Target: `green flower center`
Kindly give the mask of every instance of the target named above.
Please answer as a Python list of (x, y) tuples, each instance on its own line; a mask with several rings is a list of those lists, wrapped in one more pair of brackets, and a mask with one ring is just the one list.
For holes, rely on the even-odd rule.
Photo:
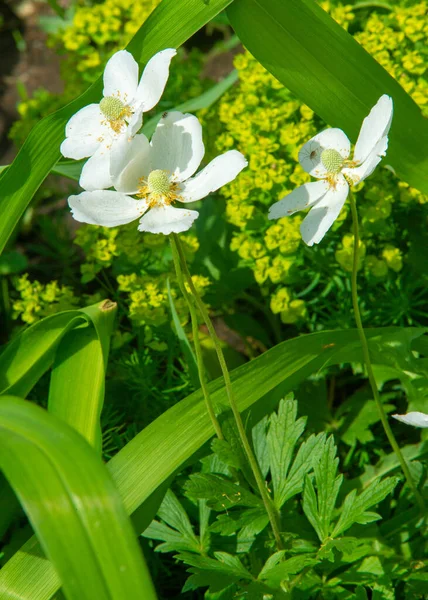
[(99, 106), (101, 111), (107, 119), (114, 121), (120, 119), (123, 113), (125, 106), (120, 99), (112, 96), (102, 98)]
[(167, 171), (157, 169), (151, 172), (148, 177), (147, 183), (150, 193), (161, 195), (166, 195), (169, 193), (171, 186), (170, 179), (168, 175)]
[(331, 149), (324, 149), (321, 154), (321, 161), (322, 163), (329, 173), (337, 174), (341, 171), (344, 161), (343, 157), (341, 155), (337, 150)]

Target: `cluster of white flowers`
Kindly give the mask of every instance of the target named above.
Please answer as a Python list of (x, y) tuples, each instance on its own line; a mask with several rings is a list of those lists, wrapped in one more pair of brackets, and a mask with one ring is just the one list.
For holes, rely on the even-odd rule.
[(216, 158), (195, 176), (204, 154), (201, 125), (195, 116), (175, 111), (163, 114), (151, 140), (138, 133), (142, 125), (143, 113), (149, 111), (159, 102), (168, 78), (170, 62), (177, 52), (173, 49), (166, 49), (155, 55), (147, 64), (138, 82), (138, 64), (128, 51), (118, 51), (108, 62), (103, 75), (104, 84), (103, 97), (100, 103), (86, 106), (72, 117), (66, 127), (66, 138), (60, 148), (65, 157), (76, 159), (89, 158), (83, 167), (79, 183), (85, 191), (68, 199), (75, 220), (86, 223), (114, 227), (139, 219), (138, 230), (161, 234), (177, 233), (188, 230), (198, 215), (197, 211), (171, 206), (176, 202), (187, 204), (201, 199), (234, 179), (248, 163), (240, 152), (232, 150)]

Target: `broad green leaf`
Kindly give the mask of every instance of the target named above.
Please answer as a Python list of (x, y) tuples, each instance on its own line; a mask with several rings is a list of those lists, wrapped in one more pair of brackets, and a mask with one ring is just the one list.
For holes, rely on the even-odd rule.
[(26, 329), (6, 346), (0, 356), (0, 393), (16, 394), (25, 397), (42, 375), (51, 366), (55, 351), (61, 339), (66, 332), (77, 326), (87, 326), (87, 319), (80, 311), (74, 310), (59, 313), (49, 316)]
[[(201, 392), (197, 391), (168, 410), (147, 427), (120, 451), (107, 465), (124, 502), (128, 514), (139, 512), (155, 491), (189, 460), (215, 433), (205, 408)], [(283, 342), (250, 362), (232, 371), (231, 376), (239, 411), (243, 412), (251, 408), (251, 418), (256, 422), (274, 410), (279, 399), (311, 375), (317, 372), (327, 364), (341, 364), (340, 348), (354, 362), (362, 362), (362, 355), (358, 343), (358, 332), (353, 330), (314, 333)], [(13, 581), (16, 595), (7, 597), (11, 600), (48, 600), (58, 586), (53, 569), (43, 567), (43, 574), (35, 564), (36, 560), (31, 553), (25, 552), (24, 548), (9, 561), (0, 573), (0, 580)], [(402, 328), (382, 328), (366, 330), (370, 349), (376, 349), (377, 362), (381, 364), (383, 355), (381, 351), (384, 342), (390, 349), (394, 336), (400, 341), (403, 332)], [(219, 406), (228, 407), (222, 378), (209, 383), (210, 393)], [(410, 342), (425, 334), (425, 328), (409, 328), (404, 330)], [(416, 450), (411, 446), (404, 450), (407, 460), (428, 450), (426, 443), (425, 450), (421, 447)], [(396, 470), (400, 466), (391, 459), (385, 469)], [(362, 483), (363, 488), (371, 481), (375, 474), (370, 472)], [(46, 589), (53, 590), (50, 595), (46, 595)], [(413, 367), (417, 371), (418, 358)]]
[(83, 327), (96, 326), (97, 319), (95, 317), (99, 312), (99, 303), (90, 307), (66, 311), (49, 316), (30, 326), (8, 344), (0, 355), (0, 394), (13, 394), (25, 397), (40, 378), (50, 367), (54, 359), (55, 353), (62, 338), (69, 331), (76, 327)]
[[(100, 102), (102, 83), (101, 77), (84, 93), (65, 107), (41, 120), (32, 130), (10, 167), (0, 174), (0, 210), (2, 217), (0, 224), (0, 251), (2, 250), (13, 230), (38, 188), (60, 158), (59, 148), (64, 136), (65, 126), (69, 118), (81, 108), (93, 102)], [(168, 47), (177, 48), (233, 0), (163, 0), (140, 28), (127, 47), (140, 65), (144, 65), (157, 52)]]
[[(145, 598), (154, 600), (156, 596), (139, 547), (119, 495), (105, 467), (85, 440), (67, 425), (33, 404), (8, 396), (0, 399), (0, 465), (26, 512), (44, 551), (54, 566), (62, 582), (64, 594), (68, 600), (108, 600), (128, 598)], [(0, 598), (15, 598), (13, 582), (2, 577), (0, 585)]]
[(306, 475), (303, 497), (303, 511), (318, 535), (320, 541), (323, 543), (329, 535), (330, 529), (330, 524), (333, 518), (338, 493), (342, 482), (343, 476), (337, 474), (339, 460), (336, 456), (336, 448), (333, 437), (331, 436), (325, 441), (322, 454), (319, 459), (314, 461), (313, 467), (315, 476), (316, 490), (315, 489), (310, 476)]
[(47, 411), (66, 422), (83, 436), (93, 446), (101, 450), (101, 432), (100, 417), (104, 399), (104, 384), (110, 338), (117, 305), (109, 301), (105, 301), (81, 311), (91, 317), (91, 327), (73, 329), (64, 335), (56, 351), (51, 376)]
[(197, 363), (194, 353), (187, 336), (182, 326), (175, 307), (174, 301), (172, 297), (169, 280), (168, 278), (167, 283), (168, 298), (176, 334), (179, 340), (189, 372), (190, 379), (195, 389), (199, 389), (200, 385)]
[(398, 478), (390, 477), (382, 480), (378, 479), (358, 495), (355, 489), (350, 492), (346, 497), (342, 507), (340, 517), (331, 535), (332, 537), (336, 537), (341, 534), (355, 523), (366, 523), (381, 518), (375, 513), (367, 512), (367, 509), (381, 502), (395, 487), (399, 480)]
[(428, 121), (423, 117), (419, 108), (398, 83), (343, 29), (313, 0), (235, 0), (227, 10), (231, 25), (243, 43), (259, 62), (300, 99), (309, 106), (330, 125), (343, 129), (354, 143), (362, 121), (381, 95), (388, 93), (394, 100), (394, 114), (387, 157), (384, 162), (393, 166), (399, 176), (413, 186), (428, 193)]

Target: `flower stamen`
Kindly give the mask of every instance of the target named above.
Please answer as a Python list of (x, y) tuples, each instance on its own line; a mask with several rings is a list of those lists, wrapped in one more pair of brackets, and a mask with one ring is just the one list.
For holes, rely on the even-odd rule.
[(181, 201), (181, 197), (178, 193), (178, 183), (172, 182), (167, 171), (158, 169), (157, 169), (149, 173), (148, 179), (142, 178), (139, 181), (140, 186), (138, 190), (137, 198), (146, 198), (151, 208), (157, 205), (169, 205), (178, 200)]
[(132, 116), (132, 111), (130, 107), (125, 105), (120, 99), (114, 96), (109, 96), (102, 99), (99, 106), (102, 113), (106, 118), (108, 123), (115, 133), (119, 133), (125, 123), (124, 119)]
[(334, 149), (324, 149), (321, 154), (321, 161), (324, 166), (329, 174), (339, 174), (343, 166), (344, 160), (340, 153)]

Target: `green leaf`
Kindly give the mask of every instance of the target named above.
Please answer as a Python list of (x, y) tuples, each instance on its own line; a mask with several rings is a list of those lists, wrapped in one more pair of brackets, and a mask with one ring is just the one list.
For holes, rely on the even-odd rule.
[[(59, 147), (64, 138), (65, 125), (71, 116), (84, 106), (97, 101), (101, 98), (102, 82), (101, 77), (85, 92), (78, 98), (60, 110), (44, 118), (33, 128), (12, 164), (0, 174), (0, 210), (2, 217), (0, 224), (0, 252), (5, 244), (36, 191), (60, 158)], [(168, 47), (177, 48), (233, 0), (162, 0), (133, 38), (127, 47), (142, 67), (157, 52)]]
[(189, 519), (184, 509), (173, 492), (168, 490), (158, 512), (158, 516), (166, 523), (161, 523), (157, 521), (153, 521), (143, 533), (143, 537), (160, 540), (164, 542), (156, 547), (156, 551), (163, 552), (188, 551), (197, 553), (201, 553), (201, 546), (197, 537), (194, 532)]
[(336, 448), (333, 437), (331, 436), (325, 441), (321, 457), (317, 460), (315, 460), (313, 465), (316, 485), (316, 492), (310, 476), (306, 475), (303, 499), (303, 510), (306, 516), (318, 535), (319, 540), (323, 543), (329, 535), (330, 525), (334, 514), (336, 501), (343, 477), (342, 475), (337, 475), (338, 464), (339, 460), (336, 456)]
[(57, 345), (66, 332), (79, 325), (87, 326), (87, 319), (84, 314), (76, 310), (59, 313), (49, 316), (29, 327), (7, 345), (0, 356), (0, 393), (16, 394), (25, 397), (39, 379), (48, 369), (52, 363)]
[[(107, 600), (142, 597), (155, 600), (156, 596), (132, 528), (117, 491), (106, 469), (86, 441), (67, 425), (33, 404), (8, 396), (0, 399), (0, 465), (25, 510), (43, 548), (58, 573), (68, 600)], [(13, 581), (2, 578), (0, 593), (1, 598), (15, 597)]]
[[(142, 431), (108, 463), (108, 468), (121, 495), (128, 514), (139, 512), (151, 501), (153, 494), (203, 446), (214, 434), (211, 422), (207, 414), (201, 392), (197, 391), (171, 408)], [(314, 333), (283, 342), (250, 362), (232, 371), (231, 377), (239, 409), (242, 413), (250, 408), (254, 422), (273, 411), (280, 398), (293, 389), (310, 375), (317, 372), (327, 364), (342, 364), (342, 353), (346, 355), (348, 361), (362, 362), (362, 357), (357, 330), (346, 330)], [(53, 570), (47, 561), (42, 562), (25, 545), (19, 553), (10, 559), (0, 574), (0, 583), (13, 581), (14, 595), (5, 598), (12, 600), (48, 600), (59, 586)], [(403, 333), (407, 336), (409, 352), (411, 340), (416, 340), (426, 332), (424, 328), (382, 328), (366, 330), (370, 349), (380, 365), (387, 349), (393, 353), (393, 340), (400, 346)], [(222, 378), (208, 384), (213, 399), (227, 411), (228, 407)], [(426, 443), (416, 447), (410, 446), (402, 450), (407, 460), (428, 455), (428, 447)], [(385, 471), (400, 468), (395, 458), (391, 456), (379, 469)], [(365, 487), (378, 473), (368, 471), (358, 485)], [(417, 372), (420, 359), (416, 359), (412, 367)]]
[(190, 476), (189, 480), (185, 483), (184, 487), (188, 495), (193, 498), (207, 500), (208, 506), (218, 511), (222, 511), (237, 506), (257, 507), (261, 505), (262, 500), (241, 486), (234, 483), (224, 476), (215, 474), (195, 473)]
[[(300, 573), (309, 567), (316, 566), (320, 561), (313, 556), (304, 554), (302, 555), (295, 556), (275, 565), (276, 560), (267, 562), (260, 573), (258, 578), (271, 584), (272, 586), (279, 587), (282, 581), (290, 579), (290, 576)], [(276, 553), (275, 558), (280, 553)]]
[(179, 340), (181, 348), (182, 349), (189, 372), (190, 379), (195, 389), (199, 389), (200, 385), (197, 363), (194, 353), (187, 336), (182, 326), (176, 310), (173, 298), (172, 299), (170, 284), (168, 278), (167, 285), (168, 298), (176, 334)]
[(269, 452), (269, 460), (275, 503), (278, 509), (284, 504), (284, 495), (283, 491), (286, 484), (287, 475), (294, 451), (296, 445), (305, 428), (306, 418), (303, 417), (297, 420), (297, 402), (291, 398), (280, 402), (278, 410), (278, 414), (273, 413), (270, 419), (270, 424), (267, 437)]
[(55, 354), (50, 383), (48, 403), (48, 411), (66, 422), (87, 439), (90, 444), (101, 451), (101, 433), (100, 416), (104, 401), (104, 384), (110, 338), (117, 307), (116, 303), (105, 301), (81, 312), (91, 318), (92, 327), (74, 329), (65, 334), (61, 340)]
[(218, 515), (216, 520), (211, 527), (211, 531), (224, 536), (229, 536), (245, 528), (245, 536), (252, 537), (258, 534), (265, 528), (269, 521), (264, 507), (260, 506), (261, 507), (247, 509), (240, 511), (236, 510), (227, 514), (222, 514)]
[(399, 480), (398, 478), (390, 477), (382, 480), (378, 479), (374, 481), (363, 491), (358, 495), (355, 489), (350, 492), (345, 499), (341, 511), (340, 517), (332, 533), (332, 537), (336, 537), (345, 531), (355, 523), (366, 523), (380, 518), (376, 513), (366, 512), (368, 508), (374, 506), (383, 500), (386, 496), (392, 492)]
[(215, 559), (195, 555), (187, 553), (182, 553), (175, 557), (192, 567), (188, 571), (194, 574), (187, 580), (182, 592), (208, 586), (210, 592), (217, 592), (232, 584), (242, 580), (252, 580), (253, 578), (251, 574), (242, 564), (238, 557), (222, 552), (214, 552)]
[(428, 121), (423, 117), (419, 108), (398, 83), (338, 24), (314, 0), (235, 0), (227, 10), (231, 24), (245, 46), (262, 64), (303, 102), (307, 104), (330, 125), (343, 129), (354, 143), (362, 122), (381, 95), (388, 93), (394, 100), (394, 114), (386, 162), (393, 166), (399, 176), (423, 192), (428, 193)]
[[(40, 378), (52, 365), (56, 351), (63, 337), (69, 331), (77, 327), (87, 328), (92, 326), (96, 328), (100, 312), (100, 306), (105, 303), (98, 303), (92, 306), (82, 309), (66, 311), (49, 316), (28, 327), (8, 344), (0, 355), (0, 394), (14, 394), (25, 397)], [(97, 330), (98, 337), (101, 341), (105, 336)], [(107, 347), (103, 347), (104, 364), (107, 358), (105, 354)]]
[(27, 259), (24, 255), (19, 252), (15, 251), (11, 251), (3, 254), (0, 258), (0, 276), (15, 274), (19, 273), (23, 271), (28, 268), (28, 263)]

